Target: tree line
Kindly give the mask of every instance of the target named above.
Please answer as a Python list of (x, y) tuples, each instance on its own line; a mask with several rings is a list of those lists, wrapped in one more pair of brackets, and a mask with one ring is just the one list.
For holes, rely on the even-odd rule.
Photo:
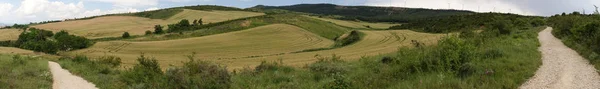
[(55, 54), (59, 51), (67, 51), (81, 49), (89, 47), (93, 45), (95, 43), (90, 40), (86, 38), (79, 36), (72, 35), (65, 31), (61, 31), (54, 34), (53, 32), (41, 29), (33, 28), (29, 28), (27, 29), (23, 29), (23, 31), (19, 36), (18, 40), (14, 41), (8, 40), (10, 41), (0, 41), (0, 46), (15, 47), (34, 51), (38, 52), (42, 52), (50, 54)]

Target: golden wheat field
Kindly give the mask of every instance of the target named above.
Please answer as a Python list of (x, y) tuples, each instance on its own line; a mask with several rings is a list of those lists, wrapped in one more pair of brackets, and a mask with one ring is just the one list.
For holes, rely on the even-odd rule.
[(444, 34), (433, 34), (421, 33), (405, 30), (377, 31), (360, 31), (367, 35), (360, 41), (354, 44), (345, 47), (329, 50), (316, 51), (310, 52), (294, 53), (302, 50), (320, 48), (329, 48), (334, 42), (307, 31), (295, 26), (283, 24), (274, 24), (241, 31), (227, 33), (207, 36), (183, 39), (160, 41), (131, 42), (125, 41), (116, 41), (100, 42), (90, 48), (67, 53), (67, 55), (76, 55), (80, 54), (92, 57), (98, 57), (108, 55), (122, 57), (125, 66), (131, 65), (136, 63), (135, 59), (143, 53), (146, 55), (156, 58), (163, 67), (174, 65), (179, 65), (183, 62), (189, 59), (184, 55), (189, 55), (195, 52), (196, 53), (195, 59), (200, 60), (211, 61), (228, 66), (229, 70), (257, 66), (263, 61), (276, 61), (280, 58), (286, 65), (301, 66), (316, 61), (315, 55), (319, 55), (326, 57), (335, 54), (346, 60), (354, 60), (364, 56), (370, 56), (395, 52), (400, 47), (412, 47), (411, 40), (417, 40), (426, 44), (435, 44)]
[(23, 30), (13, 29), (0, 29), (0, 41), (16, 40), (17, 40), (19, 36), (22, 31)]
[(52, 23), (36, 25), (32, 27), (50, 30), (56, 32), (64, 30), (77, 35), (92, 39), (96, 38), (113, 37), (117, 37), (121, 36), (124, 32), (128, 32), (133, 35), (143, 35), (145, 31), (153, 31), (155, 25), (163, 25), (172, 24), (177, 22), (183, 19), (188, 19), (191, 21), (202, 18), (205, 23), (212, 23), (225, 21), (235, 19), (247, 17), (257, 16), (264, 15), (263, 13), (250, 12), (238, 11), (207, 11), (189, 10), (185, 9), (184, 11), (177, 14), (166, 20), (156, 19), (152, 19), (140, 17), (128, 16), (106, 16), (85, 20), (66, 21), (64, 22)]
[(370, 28), (379, 29), (387, 29), (392, 26), (400, 25), (401, 24), (385, 23), (373, 23), (357, 21), (351, 21), (341, 20), (326, 18), (322, 18), (311, 16), (305, 16), (308, 17), (325, 21), (333, 23), (339, 25), (352, 28), (357, 28), (366, 29), (370, 27)]
[(107, 55), (117, 56), (122, 58), (125, 65), (136, 63), (136, 58), (140, 56), (141, 53), (155, 57), (160, 62), (163, 67), (172, 64), (177, 65), (183, 61), (189, 60), (183, 55), (189, 55), (195, 52), (197, 53), (196, 58), (203, 60), (234, 60), (244, 58), (249, 58), (261, 56), (274, 56), (307, 49), (322, 48), (333, 45), (333, 41), (329, 40), (295, 26), (283, 24), (274, 24), (241, 31), (227, 33), (200, 37), (173, 40), (136, 42), (118, 41), (100, 42), (89, 48), (68, 53), (68, 55), (75, 55), (80, 54), (92, 57), (97, 57)]

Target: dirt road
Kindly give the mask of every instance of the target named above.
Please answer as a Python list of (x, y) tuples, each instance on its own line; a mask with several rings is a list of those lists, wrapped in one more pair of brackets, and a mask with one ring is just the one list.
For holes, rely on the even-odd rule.
[(68, 70), (62, 69), (60, 65), (57, 63), (49, 61), (49, 66), (51, 73), (52, 71), (52, 76), (54, 81), (53, 85), (53, 89), (97, 89), (93, 83), (88, 82), (82, 78), (71, 74)]
[(600, 89), (600, 77), (596, 70), (593, 66), (589, 64), (587, 60), (582, 57), (577, 53), (573, 50), (564, 45), (560, 40), (556, 38), (551, 34), (552, 28), (549, 27), (544, 30), (540, 32), (538, 38), (541, 44), (539, 50), (542, 54), (543, 65), (539, 68), (534, 76), (520, 87), (522, 89)]

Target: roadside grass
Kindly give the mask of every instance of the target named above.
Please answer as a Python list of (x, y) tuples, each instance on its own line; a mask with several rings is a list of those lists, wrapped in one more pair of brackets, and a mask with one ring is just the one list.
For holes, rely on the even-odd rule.
[(48, 61), (37, 58), (26, 56), (0, 54), (0, 88), (3, 89), (48, 89), (52, 88), (52, 76), (49, 70), (48, 65)]
[(522, 30), (510, 35), (487, 38), (478, 37), (468, 38), (464, 38), (450, 37), (440, 41), (439, 45), (420, 48), (401, 48), (397, 53), (393, 53), (386, 55), (370, 57), (364, 57), (357, 61), (344, 61), (335, 56), (317, 57), (318, 61), (301, 69), (290, 68), (278, 64), (287, 64), (284, 62), (264, 63), (253, 69), (249, 69), (238, 71), (232, 78), (234, 88), (262, 89), (267, 88), (348, 88), (366, 88), (383, 89), (387, 88), (398, 89), (479, 89), (502, 88), (516, 88), (534, 74), (537, 69), (541, 64), (541, 56), (537, 49), (539, 45), (537, 38), (537, 32), (544, 28), (540, 27), (536, 27), (528, 30)]
[(534, 74), (537, 69), (541, 64), (541, 56), (538, 50), (539, 45), (536, 34), (544, 27), (537, 27), (524, 30), (518, 30), (509, 35), (489, 36), (495, 32), (488, 32), (476, 33), (470, 36), (450, 36), (441, 40), (435, 45), (421, 46), (412, 48), (406, 47), (400, 48), (397, 52), (379, 56), (363, 57), (357, 61), (347, 61), (341, 56), (335, 54), (331, 55), (317, 55), (312, 57), (317, 61), (307, 64), (300, 68), (292, 66), (288, 66), (290, 62), (280, 59), (272, 61), (262, 61), (258, 66), (245, 68), (240, 70), (226, 71), (227, 67), (195, 59), (195, 53), (186, 56), (191, 60), (180, 67), (176, 66), (170, 66), (163, 72), (154, 57), (144, 56), (138, 57), (137, 63), (132, 67), (127, 67), (122, 70), (115, 66), (119, 62), (104, 62), (83, 57), (67, 58), (57, 61), (74, 74), (79, 75), (92, 82), (101, 88), (161, 89), (209, 88), (258, 89), (278, 88), (307, 89), (317, 89), (321, 88), (332, 89), (383, 89), (387, 88), (398, 89), (477, 89), (504, 88), (516, 88)]

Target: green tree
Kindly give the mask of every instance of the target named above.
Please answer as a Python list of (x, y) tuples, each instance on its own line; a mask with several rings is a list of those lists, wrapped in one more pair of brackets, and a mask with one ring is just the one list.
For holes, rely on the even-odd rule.
[(145, 35), (151, 35), (153, 33), (149, 30), (147, 30), (146, 32), (145, 30)]
[(155, 28), (155, 32), (153, 33), (157, 34), (161, 34), (164, 33), (163, 28), (161, 25), (155, 25), (154, 30)]
[(198, 24), (201, 25), (203, 25), (203, 21), (202, 18), (198, 20)]
[(131, 35), (127, 32), (125, 32), (122, 36), (122, 38), (129, 38), (130, 36)]

